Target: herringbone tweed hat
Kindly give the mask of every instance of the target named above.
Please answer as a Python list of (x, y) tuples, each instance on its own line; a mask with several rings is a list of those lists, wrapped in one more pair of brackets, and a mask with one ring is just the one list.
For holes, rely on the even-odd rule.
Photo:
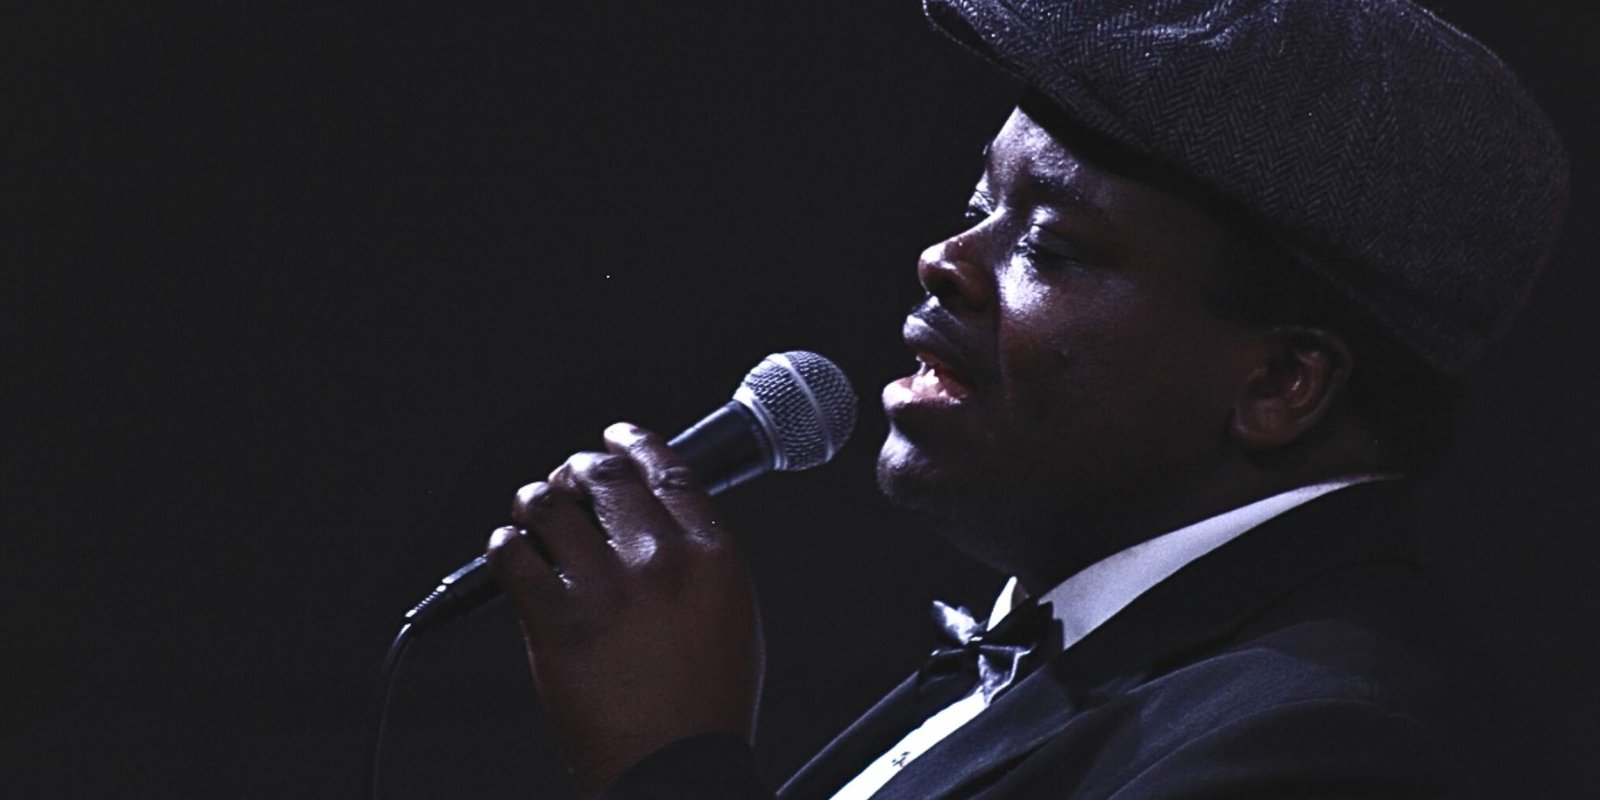
[(1563, 148), (1550, 124), (1505, 65), (1483, 45), (1406, 0), (923, 0), (927, 16), (940, 30), (1020, 78), (1087, 128), (1190, 175), (1237, 202), (1297, 258), (1419, 356), (1447, 375), (1460, 375), (1510, 322), (1550, 251), (1565, 203), (1567, 167)]

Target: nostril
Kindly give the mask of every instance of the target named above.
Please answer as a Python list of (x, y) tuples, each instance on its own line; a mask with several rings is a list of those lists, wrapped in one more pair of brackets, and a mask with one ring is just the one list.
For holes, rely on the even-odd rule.
[(954, 240), (947, 240), (928, 248), (923, 252), (918, 264), (918, 279), (928, 294), (936, 298), (945, 306), (953, 311), (981, 311), (987, 307), (992, 293), (987, 271), (969, 259), (960, 257), (954, 250)]

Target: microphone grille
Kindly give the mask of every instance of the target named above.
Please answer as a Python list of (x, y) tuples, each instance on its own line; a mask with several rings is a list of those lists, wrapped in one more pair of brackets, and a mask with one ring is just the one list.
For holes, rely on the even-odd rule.
[(774, 470), (797, 471), (819, 466), (834, 457), (851, 435), (856, 421), (858, 400), (846, 376), (831, 360), (810, 351), (788, 351), (767, 356), (747, 374), (734, 398), (749, 407), (761, 423), (773, 445)]

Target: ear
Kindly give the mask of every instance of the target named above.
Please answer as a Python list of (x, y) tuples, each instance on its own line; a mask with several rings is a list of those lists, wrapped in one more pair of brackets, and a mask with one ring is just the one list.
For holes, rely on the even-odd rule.
[(1244, 449), (1257, 451), (1274, 449), (1291, 444), (1307, 434), (1325, 418), (1343, 392), (1354, 364), (1348, 348), (1338, 336), (1320, 329), (1297, 327), (1279, 327), (1264, 332), (1258, 361), (1236, 399), (1230, 426), (1231, 435)]

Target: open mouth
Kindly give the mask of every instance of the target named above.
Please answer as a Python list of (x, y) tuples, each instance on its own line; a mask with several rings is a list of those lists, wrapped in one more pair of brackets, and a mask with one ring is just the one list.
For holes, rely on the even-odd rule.
[(915, 407), (930, 409), (960, 407), (979, 384), (972, 377), (965, 364), (960, 338), (949, 333), (950, 325), (943, 325), (945, 312), (934, 305), (915, 309), (906, 319), (902, 331), (904, 341), (917, 360), (918, 366), (916, 372), (889, 383), (884, 392), (885, 408), (893, 414)]
[(910, 378), (907, 388), (916, 397), (958, 400), (970, 395), (971, 387), (946, 365), (935, 357), (919, 351), (916, 355), (920, 367)]

